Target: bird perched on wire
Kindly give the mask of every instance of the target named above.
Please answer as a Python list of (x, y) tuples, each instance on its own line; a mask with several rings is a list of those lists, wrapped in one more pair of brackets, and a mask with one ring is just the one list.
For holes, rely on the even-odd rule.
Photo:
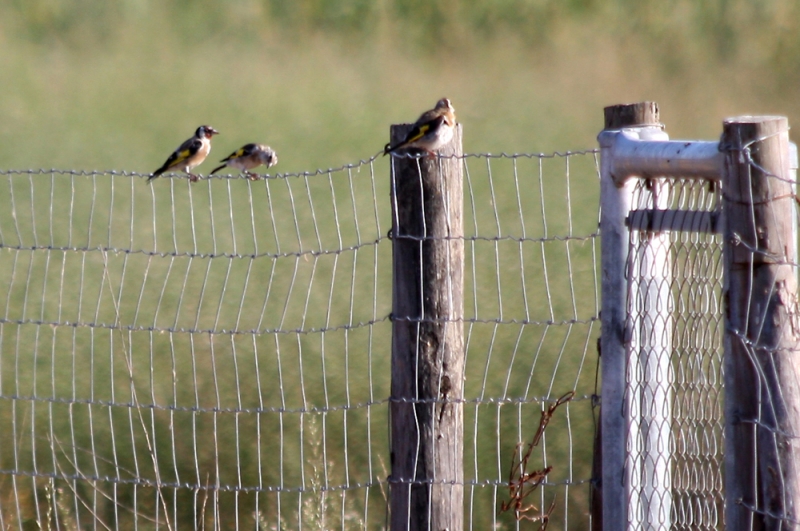
[(220, 134), (213, 127), (206, 125), (198, 127), (193, 137), (189, 138), (178, 147), (168, 158), (162, 166), (152, 173), (148, 179), (148, 183), (157, 177), (166, 172), (174, 170), (179, 170), (188, 174), (190, 181), (196, 182), (199, 178), (191, 172), (192, 169), (202, 163), (209, 154), (211, 147), (211, 139), (213, 135)]
[(443, 98), (437, 102), (435, 107), (421, 115), (403, 140), (395, 145), (387, 144), (384, 149), (384, 155), (406, 148), (415, 148), (426, 152), (432, 157), (435, 151), (451, 141), (456, 122), (455, 111), (449, 99)]
[(269, 146), (262, 144), (249, 143), (239, 149), (220, 161), (225, 163), (211, 171), (209, 175), (213, 174), (227, 166), (239, 169), (251, 180), (258, 180), (258, 175), (249, 171), (263, 164), (268, 168), (278, 164), (278, 159), (277, 154)]

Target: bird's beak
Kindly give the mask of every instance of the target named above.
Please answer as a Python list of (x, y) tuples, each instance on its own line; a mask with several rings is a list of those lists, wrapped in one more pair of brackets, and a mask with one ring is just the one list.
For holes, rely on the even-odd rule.
[(215, 135), (220, 133), (216, 130), (212, 128), (210, 128), (209, 131), (210, 135)]

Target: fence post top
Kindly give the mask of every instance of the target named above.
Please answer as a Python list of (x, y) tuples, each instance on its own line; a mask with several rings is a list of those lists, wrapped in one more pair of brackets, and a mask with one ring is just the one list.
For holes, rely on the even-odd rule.
[(774, 115), (743, 115), (727, 118), (722, 122), (726, 125), (731, 124), (755, 124), (773, 122), (785, 122), (788, 126), (788, 120), (786, 116)]
[(660, 119), (658, 103), (650, 101), (636, 103), (612, 105), (604, 108), (604, 129), (619, 129), (624, 127), (645, 126), (660, 126)]
[(664, 126), (659, 122), (659, 110), (657, 102), (645, 102), (622, 104), (604, 107), (604, 128), (599, 134), (597, 138), (601, 148), (610, 148), (619, 136), (623, 136), (643, 140), (669, 140), (664, 130)]
[(758, 116), (745, 115), (727, 118), (723, 122), (723, 131), (720, 143), (720, 150), (725, 151), (731, 149), (740, 149), (748, 145), (765, 140), (776, 135), (788, 134), (789, 129), (788, 118), (783, 116), (762, 115)]

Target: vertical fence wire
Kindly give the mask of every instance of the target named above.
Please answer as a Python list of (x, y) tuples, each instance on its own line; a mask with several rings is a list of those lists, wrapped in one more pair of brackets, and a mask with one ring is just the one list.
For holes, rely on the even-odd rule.
[[(470, 529), (515, 527), (514, 520), (531, 520), (565, 529), (586, 528), (593, 424), (590, 396), (594, 393), (596, 359), (586, 362), (599, 332), (599, 279), (597, 274), (598, 162), (595, 151), (571, 154), (499, 156), (465, 160), (465, 192), (466, 284), (465, 307), (467, 356), (465, 390), (465, 459), (466, 503), (468, 515), (464, 526)], [(543, 412), (567, 392), (577, 391), (577, 397), (558, 411), (536, 447), (529, 454), (528, 447), (535, 437)], [(552, 467), (538, 488), (522, 478)], [(509, 483), (520, 485), (521, 490), (509, 490)], [(505, 504), (511, 508), (505, 512), (495, 510)]]
[[(33, 523), (58, 528), (193, 528), (324, 529), (382, 528), (387, 521), (389, 355), (391, 291), (388, 168), (372, 159), (341, 168), (310, 173), (273, 175), (258, 181), (217, 178), (194, 184), (167, 176), (146, 186), (142, 175), (114, 172), (0, 171), (0, 360), (0, 425), (9, 442), (0, 447), (0, 526), (20, 530)], [(558, 529), (582, 529), (587, 523), (596, 367), (592, 354), (599, 330), (597, 254), (598, 182), (596, 151), (563, 154), (465, 157), (466, 343), (465, 394), (465, 528), (516, 528), (518, 518), (539, 519), (546, 515)], [(558, 409), (526, 464), (530, 470), (551, 467), (541, 486), (508, 512), (499, 508), (515, 498), (509, 488), (514, 466), (537, 431), (543, 411), (572, 390), (577, 396)]]

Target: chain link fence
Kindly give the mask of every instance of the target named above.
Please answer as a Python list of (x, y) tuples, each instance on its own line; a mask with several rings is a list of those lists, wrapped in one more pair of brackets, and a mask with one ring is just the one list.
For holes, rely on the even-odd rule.
[(602, 340), (602, 512), (602, 529), (783, 529), (796, 527), (800, 476), (797, 465), (797, 405), (800, 401), (796, 355), (798, 351), (797, 226), (795, 181), (796, 149), (790, 144), (785, 117), (746, 116), (724, 120), (721, 141), (671, 141), (659, 121), (657, 104), (648, 102), (606, 108), (606, 128), (600, 135), (602, 158), (603, 333)]
[(630, 512), (633, 526), (647, 527), (654, 521), (673, 529), (719, 529), (723, 521), (723, 461), (724, 439), (723, 404), (722, 239), (715, 226), (721, 210), (720, 185), (713, 182), (676, 178), (636, 179), (632, 199), (633, 209), (629, 215), (630, 234), (628, 272), (628, 304), (629, 326), (632, 330), (626, 392), (632, 421), (629, 427), (626, 466), (630, 469), (631, 485)]

